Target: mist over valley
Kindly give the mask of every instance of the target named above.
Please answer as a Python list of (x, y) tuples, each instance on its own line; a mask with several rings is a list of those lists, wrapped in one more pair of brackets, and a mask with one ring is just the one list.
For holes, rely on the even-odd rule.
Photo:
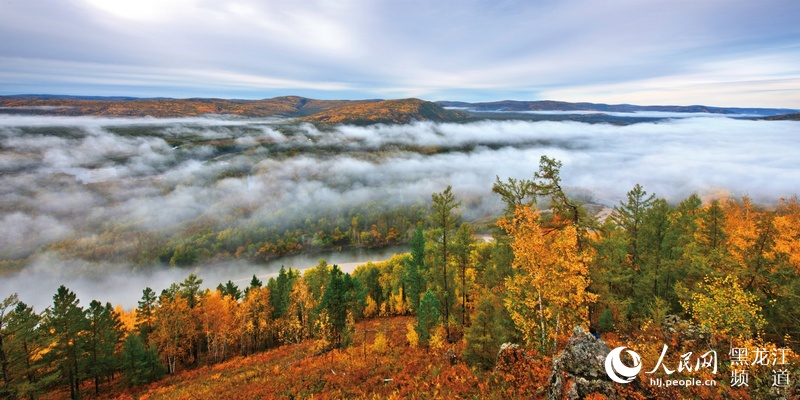
[[(203, 270), (209, 288), (227, 280), (275, 272), (278, 264), (263, 264), (289, 254), (310, 253), (309, 267), (319, 252), (351, 247), (378, 247), (405, 242), (413, 226), (424, 220), (431, 194), (452, 184), (467, 222), (498, 216), (502, 210), (501, 200), (490, 189), (496, 178), (531, 178), (542, 154), (563, 161), (562, 177), (570, 195), (582, 201), (608, 207), (615, 205), (636, 182), (669, 201), (678, 201), (695, 192), (703, 196), (748, 196), (770, 205), (800, 188), (800, 163), (795, 154), (800, 145), (797, 122), (755, 120), (693, 114), (678, 118), (661, 114), (657, 120), (622, 124), (567, 121), (477, 120), (466, 122), (419, 121), (406, 124), (321, 125), (283, 117), (254, 118), (212, 115), (181, 118), (133, 118), (52, 116), (0, 114), (0, 178), (3, 190), (0, 194), (0, 248), (4, 276), (0, 285), (2, 293), (18, 293), (41, 310), (60, 282), (74, 282), (73, 288), (86, 302), (102, 293), (89, 288), (130, 286), (132, 290), (103, 293), (103, 299), (131, 307), (143, 286), (164, 287), (191, 272)], [(126, 284), (104, 284), (122, 279)]]

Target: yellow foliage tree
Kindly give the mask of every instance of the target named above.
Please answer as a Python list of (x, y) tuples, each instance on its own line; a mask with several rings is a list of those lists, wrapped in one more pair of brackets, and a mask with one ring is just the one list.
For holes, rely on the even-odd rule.
[(234, 319), (239, 303), (230, 296), (224, 296), (218, 291), (213, 291), (204, 297), (200, 305), (200, 317), (203, 334), (205, 335), (209, 359), (216, 363), (225, 360), (227, 357), (229, 347), (236, 341), (239, 332), (235, 328)]
[(190, 352), (192, 344), (197, 336), (197, 332), (187, 300), (181, 296), (175, 296), (171, 298), (167, 296), (162, 296), (159, 307), (155, 311), (154, 318), (156, 322), (154, 331), (150, 334), (150, 339), (157, 347), (160, 353), (166, 359), (169, 373), (173, 374), (176, 369), (177, 361), (182, 359)]
[(378, 312), (378, 308), (377, 304), (374, 300), (371, 295), (367, 295), (366, 304), (366, 306), (363, 312), (365, 317), (370, 318), (374, 317)]
[(270, 298), (270, 292), (268, 288), (262, 287), (260, 288), (251, 288), (244, 299), (239, 306), (236, 315), (236, 326), (239, 328), (240, 346), (242, 354), (246, 355), (265, 348), (267, 339), (273, 324), (271, 319), (272, 307), (269, 302)]
[(375, 353), (382, 355), (384, 354), (387, 348), (388, 342), (386, 335), (382, 332), (378, 332), (375, 337), (372, 348)]
[(728, 339), (748, 339), (767, 324), (761, 314), (762, 310), (758, 303), (756, 296), (742, 289), (734, 276), (725, 276), (727, 277), (712, 279), (707, 277), (700, 286), (699, 291), (691, 295), (691, 302), (683, 302), (682, 306), (691, 313), (694, 320), (710, 332), (713, 337)]
[(774, 222), (775, 227), (778, 232), (775, 245), (776, 250), (787, 255), (789, 262), (794, 268), (796, 274), (800, 274), (800, 199), (795, 195), (788, 199), (781, 199)]
[(417, 332), (413, 323), (409, 322), (407, 325), (407, 329), (406, 338), (408, 340), (410, 348), (415, 348), (418, 346), (419, 340), (419, 336)]
[(550, 350), (555, 353), (558, 338), (570, 333), (572, 326), (586, 324), (588, 316), (588, 305), (596, 300), (596, 296), (586, 291), (589, 285), (588, 268), (589, 256), (577, 249), (578, 232), (574, 226), (568, 225), (559, 230), (542, 231), (539, 213), (526, 206), (518, 206), (512, 219), (502, 217), (497, 224), (513, 238), (511, 245), (514, 253), (513, 267), (517, 273), (506, 279), (507, 295), (504, 303), (516, 326), (523, 334), (528, 344), (534, 344), (542, 351)]

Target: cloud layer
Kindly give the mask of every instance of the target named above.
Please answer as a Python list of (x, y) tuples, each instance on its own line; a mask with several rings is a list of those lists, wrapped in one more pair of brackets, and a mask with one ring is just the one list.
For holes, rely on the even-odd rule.
[[(419, 123), (397, 126), (339, 127), (322, 131), (309, 124), (288, 124), (283, 121), (212, 118), (173, 119), (169, 120), (23, 117), (0, 117), (0, 253), (4, 259), (35, 254), (27, 271), (16, 279), (2, 279), (0, 292), (22, 291), (26, 283), (63, 275), (52, 271), (84, 271), (98, 266), (86, 261), (65, 259), (57, 252), (42, 250), (63, 239), (95, 240), (99, 230), (122, 227), (156, 235), (175, 232), (200, 217), (223, 225), (277, 225), (374, 201), (408, 205), (427, 200), (449, 184), (468, 207), (464, 211), (467, 219), (500, 211), (499, 199), (490, 192), (495, 177), (531, 178), (543, 154), (563, 161), (562, 183), (607, 205), (614, 205), (636, 184), (673, 202), (695, 192), (702, 194), (726, 192), (733, 196), (749, 195), (757, 201), (772, 202), (795, 193), (800, 185), (800, 163), (795, 154), (800, 145), (797, 122), (736, 120), (727, 118), (687, 118), (621, 126), (567, 122), (487, 121), (464, 124)], [(129, 265), (109, 260), (110, 271), (130, 271)], [(183, 278), (152, 273), (155, 282), (170, 281)]]

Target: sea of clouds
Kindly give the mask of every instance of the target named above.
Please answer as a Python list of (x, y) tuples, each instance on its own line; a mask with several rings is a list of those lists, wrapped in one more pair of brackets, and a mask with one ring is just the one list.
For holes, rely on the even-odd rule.
[[(137, 294), (145, 285), (158, 286), (176, 281), (175, 276), (151, 270), (146, 281), (134, 280), (127, 264), (99, 264), (61, 258), (57, 252), (43, 251), (47, 245), (68, 238), (92, 237), (98, 223), (109, 222), (146, 231), (172, 232), (199, 218), (242, 224), (280, 224), (303, 215), (320, 215), (373, 201), (407, 205), (427, 200), (450, 184), (463, 203), (466, 220), (499, 212), (501, 204), (490, 188), (497, 177), (531, 178), (543, 154), (562, 161), (563, 185), (612, 207), (638, 182), (648, 191), (675, 203), (694, 192), (704, 196), (723, 193), (736, 197), (749, 194), (755, 201), (770, 204), (800, 189), (800, 123), (789, 121), (757, 121), (717, 117), (671, 119), (623, 126), (549, 121), (484, 121), (462, 124), (420, 122), (407, 125), (343, 126), (326, 129), (282, 120), (215, 117), (164, 119), (141, 118), (131, 119), (0, 115), (0, 254), (6, 258), (32, 256), (25, 270), (0, 281), (0, 294), (19, 292), (24, 301), (34, 293), (53, 294), (58, 281), (70, 281), (77, 287), (114, 287), (103, 300), (122, 302), (131, 307), (131, 294), (122, 295), (116, 280), (97, 286), (98, 274), (125, 278)], [(75, 278), (88, 274), (95, 280), (84, 285)], [(226, 280), (222, 273), (210, 286)], [(133, 127), (145, 133), (131, 134)], [(217, 144), (226, 142), (224, 152)]]

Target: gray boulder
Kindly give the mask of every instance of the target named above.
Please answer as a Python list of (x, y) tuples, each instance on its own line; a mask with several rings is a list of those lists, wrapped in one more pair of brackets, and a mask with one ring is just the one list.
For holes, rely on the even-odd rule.
[(609, 346), (601, 339), (596, 338), (581, 327), (575, 327), (566, 347), (553, 361), (553, 367), (549, 381), (549, 390), (547, 398), (551, 400), (562, 399), (582, 399), (593, 392), (605, 395), (608, 399), (616, 399), (617, 395), (613, 383), (605, 371), (604, 362), (610, 351)]

